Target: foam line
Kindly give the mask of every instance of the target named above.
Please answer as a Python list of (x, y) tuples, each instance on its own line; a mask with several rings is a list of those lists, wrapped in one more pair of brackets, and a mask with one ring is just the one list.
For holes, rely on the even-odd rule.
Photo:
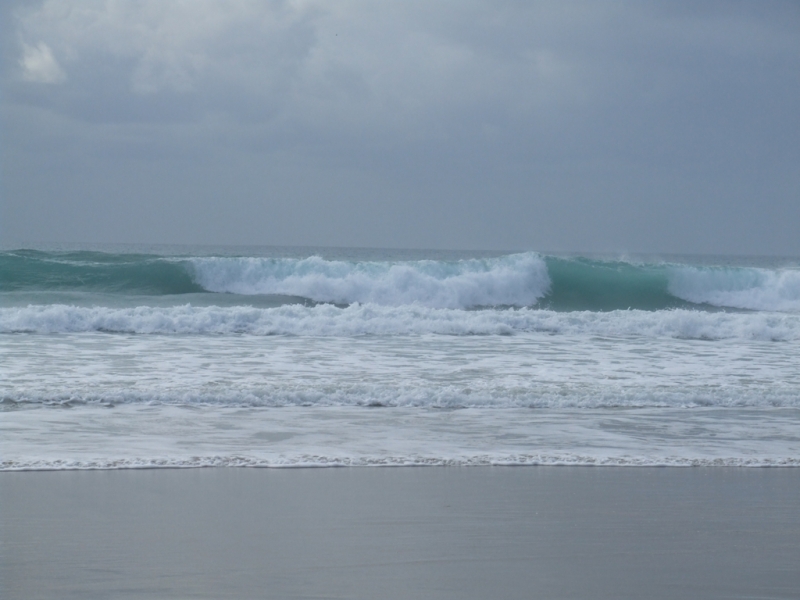
[(451, 335), (510, 335), (520, 333), (586, 334), (609, 336), (637, 336), (697, 339), (745, 339), (787, 341), (800, 339), (800, 315), (775, 313), (731, 313), (681, 309), (662, 311), (644, 311), (640, 310), (600, 312), (581, 311), (565, 312), (524, 308), (475, 310), (439, 309), (416, 306), (389, 307), (385, 306), (354, 304), (343, 308), (330, 305), (305, 306), (287, 305), (273, 308), (231, 307), (195, 307), (191, 306), (118, 308), (63, 305), (32, 305), (24, 307), (0, 308), (0, 333), (28, 332), (33, 333), (99, 332), (155, 334), (227, 334), (331, 336), (436, 334)]
[(221, 455), (197, 456), (186, 458), (160, 457), (115, 458), (82, 460), (62, 459), (24, 459), (0, 461), (0, 471), (108, 470), (177, 468), (236, 467), (267, 468), (391, 467), (428, 467), (439, 466), (462, 467), (497, 466), (566, 466), (659, 467), (800, 467), (800, 457), (692, 457), (670, 456), (642, 457), (622, 456), (597, 456), (566, 454), (545, 454), (483, 455), (456, 457), (445, 457), (422, 455), (372, 456), (328, 456), (316, 454), (260, 458), (238, 455), (229, 456)]

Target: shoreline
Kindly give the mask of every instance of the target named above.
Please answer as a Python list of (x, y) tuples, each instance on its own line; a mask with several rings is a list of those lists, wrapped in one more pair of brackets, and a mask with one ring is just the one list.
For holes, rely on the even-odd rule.
[(748, 597), (795, 598), (800, 581), (795, 562), (800, 553), (800, 469), (620, 467), (616, 468), (366, 468), (174, 468), (0, 473), (1, 520), (0, 579), (5, 598), (411, 598), (603, 598)]
[(678, 408), (580, 409), (472, 408), (445, 410), (414, 407), (375, 409), (360, 407), (230, 407), (121, 404), (115, 407), (83, 406), (74, 409), (44, 408), (5, 411), (0, 426), (0, 470), (221, 467), (446, 466), (614, 466), (647, 467), (681, 466), (735, 467), (800, 466), (800, 408)]
[(507, 468), (514, 469), (542, 468), (565, 469), (690, 469), (730, 469), (755, 470), (766, 469), (791, 470), (800, 468), (800, 458), (789, 458), (784, 460), (749, 461), (738, 459), (717, 459), (699, 460), (691, 459), (684, 462), (666, 463), (657, 463), (617, 462), (613, 459), (591, 463), (532, 462), (528, 463), (503, 462), (481, 463), (460, 462), (454, 463), (446, 460), (416, 463), (389, 462), (385, 463), (372, 462), (364, 463), (358, 461), (329, 464), (187, 464), (106, 466), (52, 467), (32, 467), (10, 468), (0, 467), (0, 476), (5, 473), (61, 473), (149, 471), (222, 470), (228, 469), (257, 470), (306, 470), (389, 469), (475, 469)]

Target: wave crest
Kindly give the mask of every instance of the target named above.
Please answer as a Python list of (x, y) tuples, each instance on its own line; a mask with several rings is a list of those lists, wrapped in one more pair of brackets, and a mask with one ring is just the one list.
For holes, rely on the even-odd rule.
[(259, 294), (298, 296), (318, 302), (327, 302), (339, 304), (368, 303), (386, 306), (417, 305), (434, 308), (466, 308), (486, 306), (532, 306), (549, 291), (550, 281), (545, 262), (533, 252), (490, 259), (474, 259), (449, 262), (428, 260), (408, 262), (350, 262), (325, 260), (317, 256), (301, 259), (206, 257), (189, 260), (195, 281), (208, 291), (233, 293), (246, 295)]
[[(536, 307), (562, 311), (608, 311), (634, 309), (653, 311), (714, 307), (749, 310), (800, 313), (800, 270), (796, 265), (766, 268), (747, 266), (708, 266), (673, 263), (642, 263), (574, 257), (543, 256), (532, 252), (495, 257), (454, 260), (330, 260), (318, 256), (289, 258), (217, 256), (161, 256), (149, 254), (115, 254), (99, 252), (48, 252), (21, 250), (0, 253), (0, 293), (25, 297), (29, 292), (51, 302), (59, 300), (53, 293), (74, 292), (124, 297), (205, 294), (207, 305), (215, 293), (269, 297), (278, 302), (287, 296), (336, 305), (367, 304), (390, 307), (413, 306), (432, 308), (466, 309), (492, 307)], [(220, 303), (251, 303), (247, 298), (227, 298)]]
[(800, 270), (780, 270), (776, 271), (752, 268), (710, 268), (683, 267), (673, 269), (670, 274), (668, 290), (673, 296), (698, 304), (710, 304), (715, 306), (754, 310), (765, 310), (795, 312), (800, 312)]

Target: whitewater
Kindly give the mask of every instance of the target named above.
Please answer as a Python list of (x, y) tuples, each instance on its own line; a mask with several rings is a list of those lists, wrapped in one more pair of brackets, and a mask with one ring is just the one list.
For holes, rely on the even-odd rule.
[(539, 254), (350, 249), (107, 247), (5, 249), (0, 256), (0, 352), (4, 371), (0, 380), (0, 470), (225, 466), (462, 465), (659, 465), (800, 466), (800, 261), (791, 258), (725, 257), (588, 257)]

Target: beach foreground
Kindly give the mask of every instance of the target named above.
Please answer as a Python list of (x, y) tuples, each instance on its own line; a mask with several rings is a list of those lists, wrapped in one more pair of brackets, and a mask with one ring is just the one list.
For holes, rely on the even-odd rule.
[(3, 598), (594, 598), (796, 598), (800, 589), (800, 510), (800, 469), (686, 468), (478, 467), (474, 468), (188, 469), (0, 473), (0, 497), (2, 501), (0, 577)]

